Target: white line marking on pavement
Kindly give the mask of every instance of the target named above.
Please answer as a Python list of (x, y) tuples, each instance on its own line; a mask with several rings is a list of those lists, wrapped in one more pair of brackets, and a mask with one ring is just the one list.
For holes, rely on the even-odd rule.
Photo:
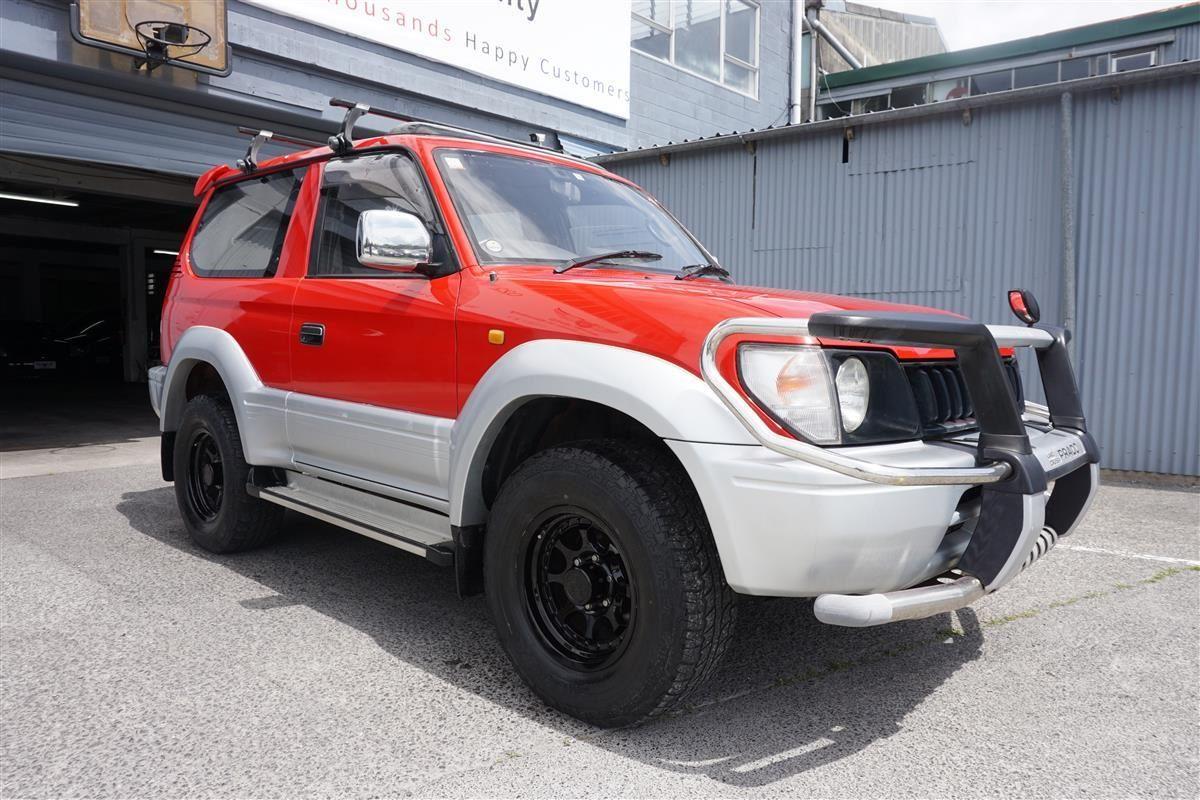
[(836, 744), (831, 738), (821, 738), (807, 744), (776, 754), (730, 768), (732, 772), (741, 773), (746, 773), (755, 771)]
[(1116, 550), (1079, 545), (1059, 544), (1058, 549), (1100, 554), (1183, 565), (1192, 566), (1200, 566), (1200, 561), (1186, 559)]

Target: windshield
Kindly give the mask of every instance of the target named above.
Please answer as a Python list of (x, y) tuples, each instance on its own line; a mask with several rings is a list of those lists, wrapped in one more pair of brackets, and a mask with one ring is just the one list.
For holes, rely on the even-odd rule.
[(616, 266), (674, 272), (686, 266), (710, 263), (708, 258), (677, 222), (641, 192), (615, 180), (560, 164), (488, 152), (440, 150), (437, 155), (439, 168), (481, 263), (533, 262), (560, 265), (592, 256), (619, 251), (643, 251), (661, 255), (661, 259), (628, 259), (611, 261)]

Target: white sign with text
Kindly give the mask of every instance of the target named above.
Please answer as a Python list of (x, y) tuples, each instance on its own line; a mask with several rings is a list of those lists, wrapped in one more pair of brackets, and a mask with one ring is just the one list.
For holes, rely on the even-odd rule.
[(377, 43), (451, 65), (497, 80), (622, 118), (629, 117), (630, 43), (630, 0), (246, 0), (255, 5)]

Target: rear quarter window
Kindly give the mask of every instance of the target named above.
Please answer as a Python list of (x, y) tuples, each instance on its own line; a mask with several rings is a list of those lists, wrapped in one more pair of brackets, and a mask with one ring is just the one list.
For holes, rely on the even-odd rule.
[(227, 277), (262, 278), (274, 275), (278, 265), (283, 242), (301, 183), (300, 172), (285, 171), (243, 181), (216, 190), (206, 207), (191, 244), (190, 258), (193, 271), (201, 277)]

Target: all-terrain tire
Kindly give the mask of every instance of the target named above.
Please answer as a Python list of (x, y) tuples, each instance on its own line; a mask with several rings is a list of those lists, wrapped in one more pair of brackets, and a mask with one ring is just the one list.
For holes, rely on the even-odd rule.
[[(657, 444), (610, 440), (591, 440), (541, 451), (520, 465), (503, 485), (492, 509), (484, 543), (486, 595), (501, 643), (523, 679), (548, 705), (603, 728), (629, 725), (654, 717), (679, 704), (711, 675), (727, 647), (734, 628), (734, 593), (726, 584), (707, 520), (692, 484), (677, 461)], [(629, 595), (632, 612), (615, 654), (598, 664), (580, 662), (578, 654), (564, 652), (562, 635), (548, 634), (543, 596), (567, 596), (554, 588), (536, 590), (538, 569), (543, 562), (539, 549), (564, 513), (572, 524), (581, 519), (594, 520), (601, 541), (610, 542), (631, 585)], [(594, 580), (600, 594), (610, 585), (602, 575)], [(566, 618), (575, 631), (577, 616)], [(563, 600), (555, 609), (575, 601)]]
[(245, 489), (250, 467), (245, 461), (235, 415), (227, 400), (201, 394), (190, 400), (185, 408), (175, 442), (173, 456), (176, 500), (191, 540), (203, 549), (216, 553), (232, 553), (262, 546), (276, 536), (280, 527), (283, 509), (252, 496)]

